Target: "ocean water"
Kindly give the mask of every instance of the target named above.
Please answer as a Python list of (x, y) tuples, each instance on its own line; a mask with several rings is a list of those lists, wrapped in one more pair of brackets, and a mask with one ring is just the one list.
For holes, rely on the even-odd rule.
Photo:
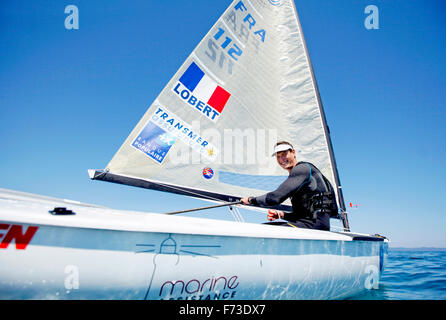
[(350, 298), (357, 300), (446, 300), (446, 249), (440, 251), (413, 249), (396, 249), (389, 248), (388, 258), (380, 281), (379, 289), (375, 290), (371, 290), (364, 294)]

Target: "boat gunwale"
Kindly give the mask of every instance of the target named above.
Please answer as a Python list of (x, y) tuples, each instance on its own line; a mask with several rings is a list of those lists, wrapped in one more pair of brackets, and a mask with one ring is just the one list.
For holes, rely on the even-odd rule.
[[(384, 239), (369, 235), (332, 231), (274, 226), (272, 225), (231, 221), (206, 218), (167, 215), (137, 211), (119, 210), (96, 206), (87, 206), (81, 203), (78, 204), (55, 198), (40, 198), (38, 195), (19, 193), (20, 197), (14, 197), (14, 191), (10, 190), (6, 193), (1, 192), (6, 190), (0, 189), (0, 201), (5, 201), (6, 205), (2, 206), (0, 221), (13, 224), (33, 224), (52, 227), (80, 228), (127, 232), (138, 232), (184, 234), (211, 236), (243, 237), (277, 239), (287, 239), (348, 241), (361, 240), (380, 241)], [(63, 206), (73, 211), (75, 215), (54, 215), (48, 212), (59, 206)]]

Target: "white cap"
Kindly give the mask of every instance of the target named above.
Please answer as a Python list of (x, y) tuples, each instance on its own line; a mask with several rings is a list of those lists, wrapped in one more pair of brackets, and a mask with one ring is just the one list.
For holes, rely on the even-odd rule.
[(277, 155), (276, 154), (276, 153), (287, 150), (293, 150), (293, 147), (291, 145), (287, 144), (281, 144), (276, 146), (275, 145), (274, 151), (272, 155), (273, 156)]

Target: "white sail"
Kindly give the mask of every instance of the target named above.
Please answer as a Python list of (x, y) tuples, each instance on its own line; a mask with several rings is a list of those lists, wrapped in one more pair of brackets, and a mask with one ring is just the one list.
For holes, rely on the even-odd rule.
[(311, 64), (293, 0), (235, 0), (228, 8), (189, 56), (152, 104), (105, 169), (107, 173), (152, 182), (151, 186), (162, 185), (186, 188), (191, 196), (208, 194), (204, 198), (217, 199), (216, 194), (237, 197), (256, 195), (272, 190), (285, 180), (287, 174), (271, 156), (273, 146), (279, 140), (286, 140), (294, 145), (298, 161), (308, 161), (316, 165), (329, 180), (338, 192), (339, 185), (322, 108)]

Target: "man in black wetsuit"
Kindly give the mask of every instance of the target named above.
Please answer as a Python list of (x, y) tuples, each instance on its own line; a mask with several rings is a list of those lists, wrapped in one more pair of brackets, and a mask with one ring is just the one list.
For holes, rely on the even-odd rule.
[(323, 230), (330, 230), (330, 215), (337, 215), (337, 208), (334, 191), (330, 183), (314, 165), (308, 162), (298, 162), (295, 156), (295, 151), (292, 145), (284, 140), (276, 144), (273, 155), (275, 155), (279, 165), (289, 172), (289, 176), (276, 190), (257, 197), (242, 198), (241, 201), (245, 204), (250, 204), (262, 206), (274, 206), (279, 204), (291, 197), (293, 212), (287, 213), (277, 210), (269, 210), (267, 218), (271, 221), (281, 218), (289, 222), (272, 222), (268, 224), (287, 225), (302, 228), (307, 228)]

